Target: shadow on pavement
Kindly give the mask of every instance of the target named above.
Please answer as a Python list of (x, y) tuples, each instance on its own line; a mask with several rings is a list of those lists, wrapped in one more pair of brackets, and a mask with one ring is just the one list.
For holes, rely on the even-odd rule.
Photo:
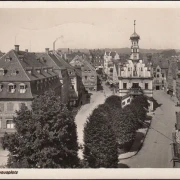
[(118, 168), (131, 168), (127, 165), (122, 163), (119, 163), (118, 166)]
[(144, 134), (140, 132), (138, 132), (137, 131), (135, 140), (129, 152), (135, 152), (139, 150), (140, 148), (141, 150), (142, 145), (142, 141), (144, 138)]

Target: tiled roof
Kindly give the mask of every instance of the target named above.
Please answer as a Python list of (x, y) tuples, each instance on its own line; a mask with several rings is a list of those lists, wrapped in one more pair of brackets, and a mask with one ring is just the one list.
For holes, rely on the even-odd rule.
[(28, 81), (30, 80), (26, 73), (22, 67), (21, 63), (20, 63), (17, 55), (14, 50), (10, 50), (10, 51), (0, 58), (0, 68), (2, 68), (6, 71), (5, 72), (3, 76), (0, 76), (0, 81)]
[[(0, 82), (2, 86), (6, 87), (5, 89), (1, 91), (0, 96), (1, 99), (29, 99), (33, 98), (34, 95), (38, 95), (36, 94), (43, 92), (41, 91), (34, 90), (36, 85), (36, 81), (33, 80), (39, 80), (46, 79), (52, 77), (57, 77), (56, 73), (52, 71), (49, 71), (49, 69), (53, 69), (53, 67), (49, 66), (47, 58), (42, 58), (42, 56), (37, 56), (37, 54), (28, 52), (11, 50), (10, 51), (0, 58), (0, 67), (2, 71), (0, 73)], [(8, 93), (8, 85), (11, 81), (15, 86), (15, 92), (13, 93)], [(20, 93), (19, 89), (20, 89), (19, 85), (21, 84), (19, 83), (24, 83), (27, 87), (25, 93)], [(55, 85), (59, 86), (60, 84), (56, 83)], [(58, 79), (53, 79), (55, 80), (59, 82)], [(3, 75), (3, 71), (4, 69), (4, 73)]]
[(48, 67), (52, 67), (57, 74), (58, 74), (61, 79), (62, 77), (61, 70), (65, 69), (65, 67), (61, 64), (60, 63), (57, 59), (57, 58), (53, 56), (49, 56), (49, 54), (48, 54), (44, 52), (45, 53), (35, 53), (36, 57), (42, 59), (46, 60), (45, 61), (45, 63)]
[[(8, 84), (10, 83), (4, 82), (0, 82), (3, 86), (3, 90), (0, 93), (0, 101), (6, 99), (32, 99), (33, 97), (30, 86), (30, 82), (24, 82), (24, 83), (28, 88), (27, 87), (26, 92), (21, 94), (18, 89), (19, 89), (19, 84), (21, 83), (17, 82), (13, 82), (14, 85), (16, 85), (16, 89), (14, 93), (8, 93), (7, 88), (8, 90)], [(4, 91), (5, 86), (6, 88)]]

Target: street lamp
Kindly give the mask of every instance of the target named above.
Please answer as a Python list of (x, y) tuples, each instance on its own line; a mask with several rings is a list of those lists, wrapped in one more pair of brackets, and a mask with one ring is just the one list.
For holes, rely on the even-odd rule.
[(55, 45), (56, 41), (64, 37), (62, 36), (61, 36), (57, 38), (56, 39), (53, 43), (53, 50), (55, 53)]

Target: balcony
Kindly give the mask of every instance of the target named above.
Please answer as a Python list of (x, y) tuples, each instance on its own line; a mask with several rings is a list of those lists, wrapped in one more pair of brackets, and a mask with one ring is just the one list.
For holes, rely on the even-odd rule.
[(129, 94), (132, 95), (142, 95), (143, 94), (143, 90), (140, 88), (130, 88), (129, 90)]

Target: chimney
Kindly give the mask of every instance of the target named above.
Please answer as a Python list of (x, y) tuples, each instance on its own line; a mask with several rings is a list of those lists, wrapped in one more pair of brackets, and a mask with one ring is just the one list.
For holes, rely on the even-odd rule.
[(25, 52), (28, 52), (28, 49), (25, 49)]
[(49, 48), (45, 48), (45, 51), (48, 55), (49, 53)]
[(19, 52), (19, 45), (15, 45), (15, 51), (18, 52)]

